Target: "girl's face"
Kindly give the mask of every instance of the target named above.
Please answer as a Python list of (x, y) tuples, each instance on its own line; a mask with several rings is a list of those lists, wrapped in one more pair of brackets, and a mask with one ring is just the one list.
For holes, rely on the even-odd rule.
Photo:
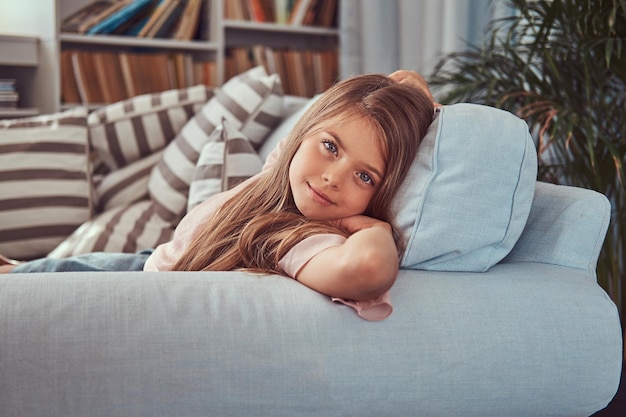
[(382, 142), (368, 120), (360, 117), (336, 118), (322, 124), (320, 128), (305, 137), (290, 164), (289, 173), (290, 187), (298, 210), (306, 217), (319, 220), (333, 220), (364, 213), (384, 177), (386, 166)]

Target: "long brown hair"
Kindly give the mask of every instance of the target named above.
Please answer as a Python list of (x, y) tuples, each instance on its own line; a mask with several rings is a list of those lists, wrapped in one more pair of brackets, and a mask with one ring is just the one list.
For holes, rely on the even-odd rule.
[[(371, 74), (357, 76), (335, 84), (316, 101), (294, 126), (275, 165), (258, 179), (230, 199), (210, 218), (205, 222), (201, 230), (175, 265), (174, 270), (226, 270), (245, 269), (260, 272), (286, 274), (277, 266), (280, 259), (296, 244), (309, 236), (325, 233), (348, 234), (330, 222), (307, 219), (299, 212), (294, 202), (289, 182), (289, 168), (291, 161), (305, 137), (317, 129), (327, 120), (355, 116), (364, 117), (377, 132), (386, 154), (386, 172), (384, 178), (366, 210), (363, 214), (393, 224), (390, 209), (391, 200), (407, 172), (433, 116), (433, 103), (423, 92), (409, 86), (400, 84), (383, 75)], [(404, 245), (398, 233), (394, 233), (399, 255)]]

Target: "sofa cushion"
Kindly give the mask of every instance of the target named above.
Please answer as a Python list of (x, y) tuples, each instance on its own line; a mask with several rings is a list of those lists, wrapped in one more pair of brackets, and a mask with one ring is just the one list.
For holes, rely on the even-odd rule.
[(119, 102), (102, 107), (92, 112), (88, 118), (91, 144), (101, 161), (111, 170), (115, 170), (130, 163), (150, 155), (166, 146), (178, 133), (184, 125), (213, 95), (213, 89), (202, 85), (192, 87), (136, 96)]
[(222, 124), (215, 129), (209, 142), (205, 144), (199, 156), (190, 186), (187, 207), (188, 211), (211, 196), (230, 189), (249, 178), (261, 172), (263, 166), (263, 162), (246, 136), (231, 126), (224, 120)]
[(162, 159), (152, 172), (149, 183), (150, 196), (157, 204), (158, 213), (166, 220), (176, 222), (185, 214), (189, 189), (201, 150), (211, 139), (211, 134), (224, 118), (246, 136), (257, 147), (261, 145), (268, 134), (281, 121), (282, 107), (282, 89), (278, 75), (267, 75), (263, 67), (259, 66), (232, 78), (221, 87), (215, 90), (215, 95), (202, 108), (182, 129), (175, 139), (166, 147)]
[(407, 247), (401, 262), (402, 268), (415, 269), (480, 272), (487, 270), (507, 255), (521, 234), (528, 218), (535, 188), (537, 169), (536, 151), (526, 123), (511, 113), (491, 107), (474, 104), (463, 103), (441, 107), (419, 149), (418, 154), (393, 203), (397, 223), (406, 239)]
[(0, 121), (0, 253), (13, 258), (30, 259), (45, 255), (91, 216), (91, 196), (89, 153), (87, 122), (87, 109), (81, 107), (59, 113), (22, 119)]

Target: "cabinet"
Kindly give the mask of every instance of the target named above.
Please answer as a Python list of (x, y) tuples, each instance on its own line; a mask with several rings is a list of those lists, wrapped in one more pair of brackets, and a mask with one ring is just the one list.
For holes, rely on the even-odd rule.
[[(243, 66), (259, 63), (255, 59), (262, 48), (268, 48), (263, 56), (271, 61), (263, 63), (280, 73), (287, 94), (312, 95), (312, 91), (294, 92), (295, 86), (309, 81), (313, 70), (294, 70), (294, 63), (299, 54), (306, 54), (311, 51), (321, 51), (330, 56), (334, 66), (330, 70), (333, 74), (326, 83), (333, 81), (339, 74), (338, 62), (339, 32), (338, 27), (322, 27), (277, 23), (271, 21), (259, 22), (224, 17), (232, 1), (244, 4), (250, 0), (204, 0), (205, 31), (198, 40), (183, 41), (166, 38), (145, 38), (133, 36), (109, 35), (90, 35), (66, 32), (62, 28), (62, 21), (94, 0), (86, 0), (0, 0), (0, 27), (8, 27), (11, 31), (22, 30), (27, 26), (29, 35), (40, 38), (40, 58), (33, 81), (26, 86), (24, 93), (29, 99), (28, 105), (37, 108), (42, 113), (55, 112), (81, 103), (93, 108), (117, 98), (117, 96), (99, 97), (88, 101), (82, 96), (77, 100), (66, 100), (64, 92), (67, 74), (65, 70), (71, 61), (66, 57), (73, 52), (100, 55), (96, 65), (85, 72), (83, 83), (96, 77), (109, 62), (111, 56), (123, 54), (142, 54), (158, 56), (182, 56), (181, 61), (196, 64), (205, 64), (205, 84), (220, 85), (235, 73), (243, 71)], [(142, 76), (147, 77), (175, 64), (159, 64), (158, 60), (143, 71)], [(197, 83), (198, 68), (185, 67), (186, 79), (177, 81), (190, 84)], [(274, 51), (281, 50), (288, 51), (282, 56), (270, 54), (269, 50)], [(280, 3), (288, 3), (284, 0), (262, 0)], [(112, 90), (112, 82), (107, 82), (108, 89)], [(241, 61), (243, 56), (247, 58), (246, 62)]]

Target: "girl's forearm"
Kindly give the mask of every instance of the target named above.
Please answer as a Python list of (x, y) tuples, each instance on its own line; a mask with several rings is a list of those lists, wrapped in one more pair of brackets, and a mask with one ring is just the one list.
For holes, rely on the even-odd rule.
[(331, 247), (314, 256), (298, 273), (297, 280), (313, 289), (330, 296), (355, 300), (372, 300), (387, 291), (394, 284), (398, 269), (398, 255), (390, 227), (385, 223), (381, 223), (356, 231), (341, 245)]

